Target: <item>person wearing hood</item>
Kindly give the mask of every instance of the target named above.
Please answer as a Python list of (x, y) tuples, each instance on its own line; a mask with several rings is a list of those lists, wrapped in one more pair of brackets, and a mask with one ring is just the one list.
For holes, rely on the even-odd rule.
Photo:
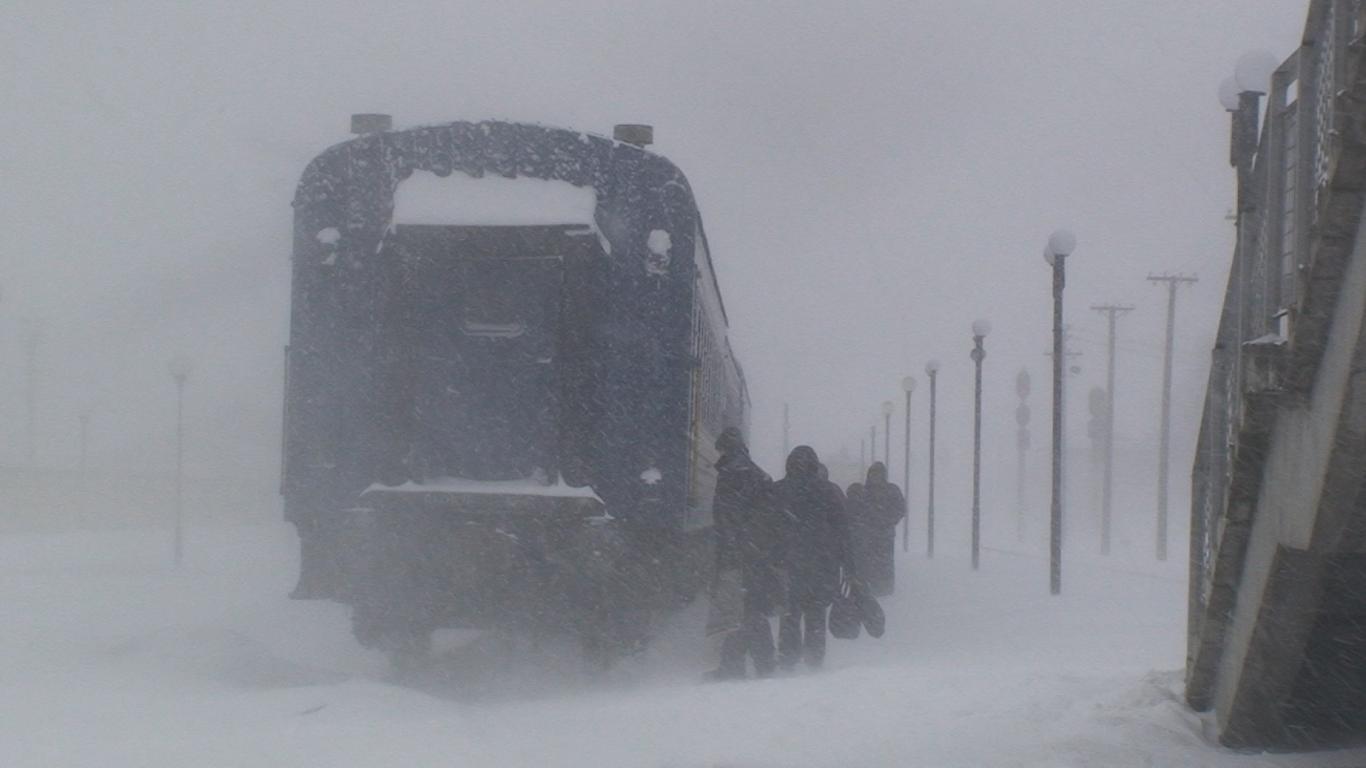
[(852, 531), (852, 526), (856, 525), (855, 517), (859, 506), (862, 502), (863, 492), (864, 485), (860, 482), (854, 482), (849, 485), (845, 493), (846, 505), (846, 512), (849, 517)]
[(851, 493), (849, 511), (854, 558), (860, 574), (872, 594), (876, 596), (891, 595), (895, 586), (895, 528), (905, 515), (905, 500), (899, 487), (888, 481), (886, 467), (882, 462), (874, 462), (868, 469), (866, 480), (857, 495)]
[(782, 603), (782, 585), (778, 562), (780, 539), (778, 512), (773, 501), (773, 483), (770, 477), (751, 460), (739, 429), (731, 427), (724, 429), (715, 444), (720, 456), (715, 465), (717, 479), (713, 504), (716, 539), (717, 573), (738, 570), (741, 593), (739, 626), (729, 630), (722, 641), (720, 667), (711, 674), (712, 679), (733, 679), (746, 677), (746, 655), (752, 658), (756, 676), (767, 677), (773, 673), (775, 666), (773, 638), (769, 618)]
[(785, 517), (786, 528), (782, 560), (788, 582), (787, 604), (780, 621), (779, 664), (789, 670), (801, 659), (814, 669), (823, 663), (826, 641), (826, 611), (839, 590), (842, 576), (853, 578), (853, 567), (849, 546), (849, 535), (842, 497), (834, 484), (820, 477), (820, 463), (814, 450), (808, 446), (797, 446), (787, 458), (785, 477), (776, 484), (777, 498)]
[(821, 480), (830, 484), (833, 489), (840, 498), (842, 502), (846, 502), (844, 490), (840, 488), (838, 484), (830, 481), (828, 467), (823, 463), (819, 463), (818, 474)]

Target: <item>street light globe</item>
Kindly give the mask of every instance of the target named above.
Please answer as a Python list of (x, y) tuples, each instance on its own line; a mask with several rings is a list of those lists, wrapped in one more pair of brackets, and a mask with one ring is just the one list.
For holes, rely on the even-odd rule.
[(1045, 251), (1045, 258), (1052, 265), (1053, 258), (1059, 256), (1065, 257), (1070, 255), (1076, 247), (1076, 239), (1074, 234), (1068, 230), (1060, 229), (1050, 234)]
[(881, 406), (881, 411), (884, 416), (891, 416), (894, 411), (894, 404), (890, 401), (884, 401)]
[(180, 380), (187, 378), (193, 369), (193, 363), (188, 356), (181, 354), (175, 354), (168, 363), (168, 369), (173, 378)]
[(913, 392), (916, 386), (916, 381), (914, 377), (911, 376), (907, 376), (902, 379), (901, 384), (903, 391), (909, 394)]
[(1269, 91), (1272, 74), (1280, 67), (1280, 62), (1275, 55), (1263, 50), (1247, 52), (1237, 62), (1234, 76), (1237, 88), (1242, 92), (1248, 92), (1264, 94)]
[(1218, 97), (1221, 104), (1226, 111), (1233, 112), (1238, 110), (1240, 106), (1239, 89), (1236, 79), (1231, 76), (1224, 79), (1220, 84), (1218, 88)]
[(972, 323), (972, 330), (974, 337), (985, 337), (990, 333), (991, 327), (991, 323), (985, 319), (978, 319)]
[(936, 374), (940, 367), (939, 361), (931, 358), (925, 365), (924, 369), (927, 376), (932, 376)]

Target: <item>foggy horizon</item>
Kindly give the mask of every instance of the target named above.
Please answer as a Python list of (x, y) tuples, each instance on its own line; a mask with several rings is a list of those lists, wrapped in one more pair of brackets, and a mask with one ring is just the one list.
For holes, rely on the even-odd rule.
[[(1030, 369), (1035, 452), (1044, 447), (1048, 414), (1049, 274), (1038, 254), (1053, 228), (1069, 227), (1080, 241), (1068, 271), (1067, 316), (1083, 373), (1069, 379), (1069, 440), (1083, 446), (1086, 390), (1104, 384), (1104, 324), (1090, 304), (1117, 301), (1139, 308), (1119, 322), (1118, 440), (1136, 450), (1155, 443), (1164, 295), (1144, 279), (1150, 271), (1198, 274), (1201, 280), (1180, 296), (1174, 393), (1176, 477), (1188, 466), (1215, 316), (1232, 248), (1226, 118), (1214, 90), (1243, 50), (1291, 51), (1303, 11), (1299, 2), (1213, 3), (1078, 9), (1065, 2), (1010, 8), (974, 3), (779, 13), (776, 6), (750, 5), (724, 13), (657, 6), (601, 16), (587, 3), (573, 13), (483, 12), (443, 40), (436, 26), (348, 11), (315, 17), (303, 8), (262, 10), (276, 23), (251, 25), (206, 8), (82, 12), (53, 5), (6, 16), (6, 93), (19, 118), (5, 147), (7, 230), (14, 242), (0, 261), (0, 348), (12, 362), (0, 375), (4, 463), (24, 464), (24, 323), (40, 321), (37, 463), (74, 465), (79, 410), (91, 409), (91, 463), (96, 466), (163, 471), (169, 468), (172, 384), (164, 366), (175, 350), (191, 352), (189, 461), (194, 472), (270, 477), (277, 464), (282, 354), (287, 323), (289, 199), (304, 164), (324, 147), (345, 139), (349, 113), (391, 112), (397, 126), (502, 116), (607, 135), (616, 121), (654, 123), (657, 150), (683, 168), (697, 194), (731, 321), (732, 341), (750, 382), (755, 456), (780, 473), (781, 403), (791, 403), (793, 442), (855, 457), (883, 399), (897, 402), (896, 433), (901, 419), (901, 376), (917, 377), (913, 432), (924, 432), (928, 407), (924, 362), (940, 359), (940, 451), (961, 457), (970, 433), (970, 321), (988, 317), (984, 441), (1002, 446), (1001, 467), (1014, 451), (1014, 374)], [(574, 36), (598, 34), (606, 23), (617, 45), (572, 55)], [(551, 67), (542, 72), (517, 52), (535, 50)], [(519, 23), (518, 47), (493, 43)], [(385, 38), (405, 43), (380, 55)]]

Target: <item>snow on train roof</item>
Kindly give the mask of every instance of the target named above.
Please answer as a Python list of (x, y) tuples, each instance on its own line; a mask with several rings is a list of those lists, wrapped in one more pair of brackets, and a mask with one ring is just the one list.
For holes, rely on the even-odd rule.
[(500, 481), (482, 481), (450, 477), (439, 477), (420, 483), (409, 481), (397, 486), (388, 486), (377, 483), (368, 487), (364, 493), (379, 492), (401, 492), (454, 493), (484, 495), (513, 495), (592, 499), (601, 502), (600, 498), (590, 486), (576, 487), (565, 484), (562, 478), (557, 478), (555, 483), (547, 484), (531, 479)]
[(400, 225), (517, 226), (563, 224), (579, 224), (594, 226), (597, 195), (592, 187), (574, 185), (564, 181), (526, 177), (508, 178), (492, 174), (477, 178), (456, 170), (443, 178), (426, 170), (417, 170), (408, 178), (399, 182), (394, 193), (393, 224)]

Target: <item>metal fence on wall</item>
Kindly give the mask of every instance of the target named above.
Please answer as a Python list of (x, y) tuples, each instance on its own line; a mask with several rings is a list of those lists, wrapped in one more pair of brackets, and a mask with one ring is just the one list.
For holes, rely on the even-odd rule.
[(1242, 94), (1242, 107), (1232, 112), (1232, 162), (1237, 177), (1236, 240), (1211, 366), (1192, 484), (1190, 631), (1193, 648), (1217, 591), (1239, 575), (1235, 566), (1219, 567), (1224, 560), (1241, 563), (1241, 553), (1229, 559), (1220, 549), (1245, 547), (1244, 531), (1255, 507), (1256, 482), (1275, 410), (1312, 384), (1332, 296), (1326, 281), (1316, 279), (1316, 260), (1329, 260), (1333, 254), (1320, 223), (1328, 207), (1343, 134), (1345, 84), (1356, 74), (1348, 71), (1349, 51), (1361, 46), (1363, 0), (1311, 0), (1302, 46), (1281, 64), (1272, 77), (1264, 103), (1250, 93)]

